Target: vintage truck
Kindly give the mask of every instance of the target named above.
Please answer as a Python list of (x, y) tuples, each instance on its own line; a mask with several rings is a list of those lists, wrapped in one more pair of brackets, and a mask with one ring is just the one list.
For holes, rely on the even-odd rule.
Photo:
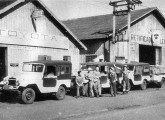
[(151, 77), (151, 81), (149, 81), (155, 85), (157, 86), (155, 87), (161, 88), (165, 81), (165, 67), (164, 66), (156, 65), (150, 65), (151, 76), (149, 77)]
[(156, 84), (156, 87), (161, 88), (163, 84), (165, 77), (165, 67), (155, 65), (151, 65), (147, 63), (131, 62), (133, 63), (130, 63), (126, 64), (130, 73), (129, 75), (130, 83), (132, 87), (136, 86), (140, 86), (141, 89), (144, 90), (148, 87), (147, 86), (154, 83), (155, 86)]
[(66, 90), (70, 88), (71, 86), (71, 74), (72, 66), (71, 62), (67, 61), (53, 60), (55, 61), (45, 60), (44, 61), (40, 61), (24, 62), (22, 72), (20, 75), (14, 76), (9, 76), (5, 77), (3, 81), (0, 83), (0, 87), (1, 93), (3, 97), (5, 96), (8, 91), (8, 93), (13, 92), (17, 92), (20, 96), (22, 102), (26, 104), (32, 104), (37, 96), (41, 94), (54, 94), (57, 99), (60, 100), (64, 99), (65, 98)]
[[(108, 77), (109, 69), (110, 67), (114, 67), (114, 65), (117, 66), (117, 67), (122, 69), (123, 65), (122, 63), (112, 62), (90, 62), (86, 63), (82, 63), (81, 65), (81, 69), (83, 73), (86, 73), (88, 71), (88, 67), (89, 68), (94, 71), (96, 68), (97, 67), (99, 67), (99, 70), (101, 74), (100, 81), (102, 89), (103, 90), (105, 88), (110, 88), (109, 80)], [(122, 75), (120, 70), (116, 69), (115, 69), (116, 71), (118, 80), (117, 81), (117, 88), (120, 89), (122, 88), (122, 84), (123, 80)]]
[(145, 90), (147, 87), (147, 83), (151, 82), (150, 81), (150, 64), (146, 63), (138, 62), (133, 62), (125, 64), (125, 66), (126, 64), (129, 71), (129, 79), (131, 87), (139, 86), (141, 89), (141, 90)]
[[(115, 64), (118, 68), (122, 68), (121, 69), (126, 65), (129, 71), (128, 77), (129, 79), (129, 90), (137, 86), (141, 88), (141, 90), (145, 90), (146, 89), (148, 84), (156, 83), (156, 86), (160, 88), (163, 84), (165, 77), (165, 72), (164, 74), (165, 68), (165, 67), (157, 66), (153, 66), (148, 63), (138, 62), (132, 62), (124, 64), (120, 63), (112, 62), (91, 62), (87, 63), (82, 63), (81, 65), (82, 71), (87, 72), (87, 69), (90, 68), (94, 71), (97, 66), (100, 68), (100, 72), (106, 71), (107, 74), (109, 71), (109, 69), (107, 68), (113, 67)], [(108, 77), (103, 75), (103, 76), (100, 77), (101, 85), (102, 83), (102, 88), (109, 88), (110, 86), (107, 78)], [(119, 69), (115, 69), (118, 77), (118, 87), (121, 88), (123, 80), (121, 71)]]

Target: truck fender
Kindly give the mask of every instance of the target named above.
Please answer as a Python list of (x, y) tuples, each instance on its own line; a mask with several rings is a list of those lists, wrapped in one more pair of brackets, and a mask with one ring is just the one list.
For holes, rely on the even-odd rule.
[(20, 86), (18, 89), (19, 91), (24, 92), (22, 91), (27, 88), (31, 88), (37, 93), (35, 94), (41, 93), (37, 85), (35, 84), (31, 84), (25, 87)]

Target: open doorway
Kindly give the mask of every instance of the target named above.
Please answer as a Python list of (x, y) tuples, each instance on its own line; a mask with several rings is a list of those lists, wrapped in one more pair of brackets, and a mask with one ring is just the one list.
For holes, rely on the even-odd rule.
[(3, 47), (0, 47), (0, 80), (1, 82), (6, 75), (7, 75), (7, 71), (6, 67), (7, 61), (6, 62), (7, 58), (7, 54), (6, 56), (7, 52), (7, 48)]
[(143, 62), (148, 63), (152, 65), (155, 65), (156, 63), (156, 54), (155, 49), (157, 49), (153, 46), (141, 45), (139, 45), (139, 62)]

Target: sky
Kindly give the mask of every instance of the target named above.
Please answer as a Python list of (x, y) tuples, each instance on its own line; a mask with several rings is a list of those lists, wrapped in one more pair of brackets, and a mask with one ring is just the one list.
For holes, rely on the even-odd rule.
[[(42, 0), (51, 11), (56, 15), (58, 19), (63, 20), (73, 19), (85, 17), (101, 15), (108, 14), (112, 14), (113, 10), (113, 7), (109, 5), (110, 1), (117, 1), (115, 0)], [(138, 5), (137, 4), (135, 10), (148, 8), (149, 7), (157, 7), (165, 17), (165, 0), (141, 0), (142, 2), (142, 4), (140, 6)], [(120, 0), (116, 0), (118, 1)]]

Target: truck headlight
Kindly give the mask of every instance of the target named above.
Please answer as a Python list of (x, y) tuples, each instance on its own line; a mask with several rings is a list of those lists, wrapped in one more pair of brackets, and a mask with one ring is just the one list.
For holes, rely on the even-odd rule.
[(10, 82), (7, 81), (3, 81), (3, 84), (6, 85)]
[(16, 81), (16, 86), (19, 86), (20, 85), (19, 81)]

